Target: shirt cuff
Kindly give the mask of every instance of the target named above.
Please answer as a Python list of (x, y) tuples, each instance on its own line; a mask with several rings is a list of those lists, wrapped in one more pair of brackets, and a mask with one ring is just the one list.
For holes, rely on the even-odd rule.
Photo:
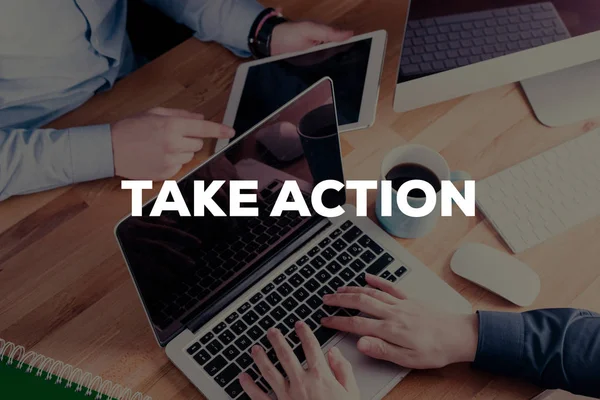
[(76, 183), (105, 178), (114, 177), (114, 166), (112, 142), (110, 125), (101, 125), (73, 128), (69, 129), (69, 135), (72, 169), (72, 175), (73, 183)]
[(243, 57), (249, 57), (251, 54), (248, 44), (248, 37), (253, 24), (257, 17), (265, 9), (262, 5), (253, 0), (247, 0), (234, 2), (230, 10), (230, 13), (226, 19), (227, 23), (223, 30), (223, 40), (222, 44), (238, 56)]
[(509, 375), (519, 369), (523, 353), (524, 339), (524, 323), (522, 315), (518, 313), (488, 312), (478, 311), (479, 321), (479, 335), (478, 346), (475, 360), (473, 364), (474, 367), (497, 374)]

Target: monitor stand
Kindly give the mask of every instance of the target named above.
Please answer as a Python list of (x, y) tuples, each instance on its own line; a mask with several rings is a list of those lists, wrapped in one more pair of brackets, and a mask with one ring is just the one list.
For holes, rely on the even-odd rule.
[(591, 118), (600, 117), (600, 60), (529, 79), (520, 82), (539, 121), (543, 124), (550, 127), (558, 127), (583, 121)]

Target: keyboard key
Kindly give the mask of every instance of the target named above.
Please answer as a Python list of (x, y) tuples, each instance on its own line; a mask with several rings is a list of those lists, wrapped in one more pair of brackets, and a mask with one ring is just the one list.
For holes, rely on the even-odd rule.
[(234, 346), (232, 345), (228, 347), (223, 351), (224, 356), (230, 361), (233, 361), (240, 353), (240, 351)]
[(347, 251), (354, 257), (356, 257), (364, 250), (361, 246), (356, 243), (355, 243), (351, 245), (350, 246)]
[(272, 344), (266, 335), (264, 336), (263, 336), (259, 342), (262, 347), (266, 350), (268, 350), (272, 348), (273, 347)]
[[(334, 261), (330, 263), (326, 268), (330, 273), (334, 275), (338, 273), (342, 268), (342, 267), (338, 262)], [(346, 253), (342, 253), (342, 254), (346, 254), (347, 257), (347, 255)], [(338, 259), (339, 261), (339, 256)]]
[(235, 342), (235, 345), (242, 351), (246, 350), (252, 343), (249, 338), (245, 335), (241, 335)]
[(325, 318), (329, 316), (323, 309), (318, 309), (318, 310), (314, 312), (311, 316), (311, 319), (316, 323), (319, 325), (321, 325), (321, 319)]
[(275, 363), (278, 361), (276, 353), (274, 349), (272, 349), (268, 351), (267, 354), (268, 359), (273, 363)]
[(392, 275), (391, 275), (386, 279), (391, 282), (396, 282), (398, 278), (396, 276)]
[(303, 304), (301, 304), (297, 309), (296, 307), (295, 313), (303, 320), (307, 318), (310, 314), (312, 311), (307, 305)]
[(304, 279), (297, 273), (290, 278), (289, 281), (294, 287), (297, 287), (301, 285), (304, 281)]
[(236, 320), (239, 316), (239, 314), (235, 312), (231, 314), (226, 318), (226, 322), (230, 324)]
[(290, 294), (293, 290), (292, 286), (291, 286), (287, 283), (282, 283), (277, 289), (278, 292), (284, 297)]
[(209, 332), (210, 333), (208, 333), (200, 339), (200, 342), (205, 345), (206, 344), (211, 340), (214, 338), (214, 334)]
[(217, 340), (213, 340), (212, 342), (207, 345), (207, 347), (206, 347), (211, 354), (214, 355), (218, 354), (223, 348), (223, 345)]
[(324, 258), (328, 261), (332, 260), (337, 254), (337, 252), (332, 248), (330, 247), (326, 249), (320, 254), (324, 257), (322, 258)]
[(245, 322), (239, 321), (238, 321), (231, 326), (231, 330), (237, 335), (242, 335), (240, 334), (244, 333), (247, 328), (247, 325), (243, 323)]
[(248, 325), (251, 325), (258, 320), (258, 316), (254, 311), (250, 311), (246, 313), (242, 318)]
[(253, 297), (250, 298), (250, 302), (253, 304), (255, 304), (259, 302), (263, 297), (264, 296), (260, 293), (256, 293)]
[(318, 269), (324, 266), (326, 262), (325, 261), (321, 256), (317, 256), (309, 263), (316, 269)]
[(346, 230), (354, 225), (353, 224), (350, 220), (348, 220), (342, 224), (341, 227), (342, 230)]
[(389, 277), (391, 275), (389, 271), (387, 271), (387, 270), (383, 272), (380, 276), (381, 278), (385, 279)]
[(227, 360), (223, 357), (219, 355), (219, 356), (215, 357), (212, 361), (205, 366), (204, 369), (210, 376), (213, 376), (219, 371), (227, 365)]
[(292, 265), (292, 266), (286, 269), (285, 272), (288, 276), (292, 275), (294, 273), (298, 270), (298, 267), (296, 265)]
[(355, 240), (362, 235), (363, 232), (357, 227), (355, 226), (350, 229), (350, 230), (343, 234), (342, 238), (348, 243), (352, 243)]
[(282, 274), (275, 278), (274, 283), (278, 285), (279, 285), (284, 282), (287, 278), (286, 278), (285, 274)]
[(262, 336), (263, 332), (258, 326), (254, 326), (250, 328), (247, 333), (250, 338), (255, 341), (259, 339)]
[(292, 344), (291, 348), (292, 347), (293, 348), (298, 344), (301, 342), (300, 339), (295, 331), (294, 331), (289, 334), (288, 338)]
[(289, 297), (285, 299), (283, 303), (284, 308), (288, 311), (292, 311), (298, 306), (298, 302), (293, 298), (291, 297)]
[(306, 359), (306, 357), (303, 349), (301, 345), (299, 345), (293, 350), (300, 363), (303, 363)]
[(365, 279), (365, 273), (363, 272), (359, 274), (356, 279), (356, 282), (358, 286), (363, 287), (367, 285), (367, 283)]
[(275, 287), (276, 286), (272, 283), (268, 283), (261, 291), (265, 295), (271, 292)]
[(249, 368), (249, 369), (245, 371), (255, 382), (258, 378), (259, 380), (259, 375), (253, 368)]
[(405, 266), (401, 266), (403, 267), (398, 268), (394, 273), (395, 276), (399, 278), (400, 277), (404, 275), (407, 271), (407, 268)]
[(284, 309), (282, 307), (278, 306), (272, 310), (270, 314), (275, 320), (279, 320), (284, 317), (286, 313)]
[(235, 337), (231, 331), (227, 330), (220, 335), (219, 336), (219, 340), (225, 345), (227, 345), (232, 342), (235, 338)]
[(375, 262), (367, 268), (366, 272), (373, 275), (377, 275), (384, 269), (389, 265), (394, 262), (394, 258), (390, 255), (386, 253), (382, 256)]
[(328, 281), (331, 277), (331, 276), (327, 271), (323, 270), (322, 270), (318, 272), (315, 277), (319, 282), (324, 283)]
[(262, 320), (259, 321), (259, 325), (266, 331), (275, 325), (275, 321), (269, 316), (265, 316)]
[(239, 308), (237, 309), (238, 313), (243, 314), (250, 309), (251, 306), (250, 303), (246, 302)]
[(325, 285), (320, 289), (318, 290), (317, 295), (321, 297), (321, 300), (325, 295), (329, 294), (333, 294), (334, 292), (329, 286)]
[(285, 324), (290, 330), (294, 330), (295, 324), (299, 319), (294, 313), (290, 313), (289, 315), (285, 317), (283, 321)]
[(234, 399), (241, 394), (244, 393), (243, 389), (238, 379), (237, 379), (232, 383), (226, 388), (225, 387), (225, 392), (233, 399)]
[(231, 364), (226, 367), (223, 371), (216, 376), (215, 381), (222, 387), (226, 386), (232, 381), (237, 378), (237, 376), (241, 373), (241, 369), (235, 364)]
[(256, 382), (256, 383), (263, 392), (268, 393), (272, 390), (272, 389), (266, 380), (262, 377)]
[(255, 311), (260, 315), (265, 315), (271, 308), (267, 303), (266, 301), (261, 301), (261, 302), (257, 304), (254, 308)]
[(202, 350), (199, 352), (193, 357), (200, 366), (202, 366), (207, 363), (210, 359), (210, 355), (204, 350)]
[(345, 268), (340, 274), (339, 276), (347, 282), (350, 282), (356, 275), (356, 274), (353, 270), (349, 268)]
[(302, 302), (307, 298), (309, 297), (309, 293), (303, 288), (298, 288), (293, 294), (294, 298), (300, 302)]
[(308, 262), (309, 261), (309, 257), (306, 254), (297, 261), (297, 265), (299, 266), (302, 266)]
[(314, 310), (318, 309), (323, 303), (322, 298), (315, 295), (313, 295), (307, 300), (307, 304)]
[(300, 270), (300, 274), (305, 278), (307, 279), (313, 275), (316, 271), (311, 266), (307, 265)]
[(369, 249), (378, 256), (380, 254), (385, 250), (382, 248), (374, 241), (368, 236), (367, 235), (363, 235), (358, 241), (359, 244), (364, 247)]
[(348, 253), (344, 252), (340, 254), (336, 259), (341, 264), (345, 266), (345, 265), (349, 264), (352, 259), (352, 258)]
[(197, 352), (200, 348), (201, 347), (200, 343), (197, 342), (193, 344), (187, 349), (187, 353), (191, 355), (192, 355)]
[(275, 306), (281, 302), (282, 301), (282, 297), (278, 294), (276, 293), (272, 293), (268, 296), (267, 297), (267, 301), (271, 306)]
[(308, 252), (308, 256), (310, 257), (314, 257), (316, 255), (320, 252), (320, 248), (318, 247), (314, 247)]
[(323, 327), (319, 327), (314, 333), (317, 339), (322, 346), (326, 343), (337, 334), (337, 331), (327, 328)]
[(308, 290), (310, 293), (315, 292), (320, 286), (320, 284), (314, 279), (312, 278), (306, 282), (304, 286), (304, 288)]
[(333, 248), (339, 252), (343, 250), (347, 247), (347, 243), (340, 239), (337, 239), (332, 245)]
[(335, 239), (341, 235), (342, 233), (343, 232), (339, 229), (337, 229), (333, 231), (329, 236), (331, 239)]
[(288, 327), (284, 324), (283, 323), (279, 323), (276, 327), (283, 335), (285, 335), (290, 331)]
[(350, 265), (351, 268), (356, 272), (361, 272), (366, 266), (366, 265), (362, 260), (358, 259), (356, 260), (354, 260)]
[(328, 282), (329, 286), (335, 291), (340, 287), (344, 286), (346, 284), (340, 278), (336, 276)]
[(319, 247), (323, 248), (322, 249), (326, 247), (331, 243), (331, 239), (329, 238), (325, 238), (319, 243)]
[(371, 251), (365, 251), (360, 257), (366, 264), (370, 264), (376, 257)]
[(220, 323), (216, 326), (212, 330), (214, 334), (218, 334), (223, 331), (226, 327), (227, 325), (223, 322), (221, 323)]

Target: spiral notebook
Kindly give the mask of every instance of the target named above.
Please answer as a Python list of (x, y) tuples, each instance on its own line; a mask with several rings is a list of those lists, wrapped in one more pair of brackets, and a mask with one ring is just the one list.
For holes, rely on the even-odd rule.
[(60, 361), (49, 358), (31, 351), (26, 352), (25, 348), (6, 341), (0, 338), (0, 398), (9, 400), (16, 399), (28, 399), (95, 400), (152, 400), (151, 398), (138, 392), (134, 393), (129, 389), (73, 367)]

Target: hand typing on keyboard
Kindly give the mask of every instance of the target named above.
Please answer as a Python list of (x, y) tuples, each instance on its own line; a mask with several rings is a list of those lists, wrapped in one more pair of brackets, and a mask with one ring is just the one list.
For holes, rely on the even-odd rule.
[(371, 357), (392, 362), (404, 367), (419, 369), (440, 368), (452, 363), (474, 361), (477, 349), (478, 337), (478, 320), (476, 315), (449, 314), (432, 310), (417, 302), (406, 299), (405, 295), (392, 283), (372, 275), (366, 275), (366, 281), (372, 287), (341, 287), (336, 294), (324, 296), (324, 304), (358, 310), (375, 318), (355, 317), (324, 317), (321, 322), (326, 327), (355, 334), (362, 336), (357, 345), (359, 351)]
[[(307, 368), (303, 368), (296, 355), (278, 329), (273, 328), (268, 331), (268, 339), (272, 344), (283, 369), (289, 380), (285, 379), (281, 372), (273, 365), (262, 347), (256, 345), (252, 349), (252, 356), (262, 375), (272, 388), (278, 400), (360, 400), (360, 394), (350, 364), (335, 347), (325, 356), (322, 351), (319, 342), (310, 329), (304, 322), (297, 322), (295, 326), (297, 334), (302, 344), (302, 348), (306, 356)], [(253, 400), (270, 400), (269, 396), (260, 389), (248, 374), (244, 373), (240, 375), (240, 383), (248, 396)]]

